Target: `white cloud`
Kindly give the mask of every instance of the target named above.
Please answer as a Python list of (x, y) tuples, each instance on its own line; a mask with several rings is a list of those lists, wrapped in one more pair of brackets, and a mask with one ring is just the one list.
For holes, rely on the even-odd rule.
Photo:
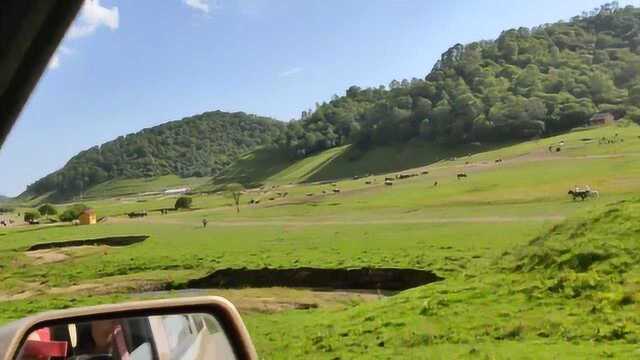
[(65, 46), (60, 46), (51, 58), (48, 64), (48, 69), (53, 70), (54, 70), (60, 67), (61, 63), (61, 59), (62, 55), (67, 56), (73, 54), (74, 50)]
[(53, 70), (58, 68), (60, 65), (60, 58), (58, 54), (56, 53), (54, 53), (54, 54), (51, 58), (48, 64), (48, 69), (49, 69)]
[(110, 9), (100, 5), (100, 0), (85, 0), (79, 16), (75, 23), (69, 31), (68, 36), (70, 38), (75, 38), (88, 36), (94, 33), (99, 27), (104, 26), (113, 31), (119, 28), (119, 12), (118, 7), (115, 6)]
[(65, 46), (60, 46), (58, 49), (58, 50), (61, 54), (68, 55), (73, 54), (74, 52), (74, 50)]
[(278, 74), (278, 76), (283, 77), (289, 77), (297, 74), (303, 71), (303, 68), (299, 67), (295, 67), (288, 69)]
[[(210, 10), (210, 7), (209, 0), (183, 0), (184, 3), (188, 6), (192, 8), (203, 12), (208, 14)], [(215, 0), (212, 8), (217, 8), (217, 3), (216, 5)]]

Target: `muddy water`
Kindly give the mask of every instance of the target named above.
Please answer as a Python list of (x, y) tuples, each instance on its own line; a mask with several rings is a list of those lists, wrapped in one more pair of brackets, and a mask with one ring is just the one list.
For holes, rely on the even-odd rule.
[(74, 240), (40, 243), (32, 245), (27, 251), (31, 251), (58, 248), (84, 246), (97, 246), (101, 245), (114, 246), (126, 246), (145, 241), (150, 235), (128, 235), (126, 236), (114, 236), (98, 238)]

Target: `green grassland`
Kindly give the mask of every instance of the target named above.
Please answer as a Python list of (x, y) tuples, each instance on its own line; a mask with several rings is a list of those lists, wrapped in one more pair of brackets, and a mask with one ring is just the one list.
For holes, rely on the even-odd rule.
[(632, 200), (592, 210), (554, 227), (531, 241), (503, 253), (489, 266), (471, 266), (446, 281), (410, 290), (378, 302), (355, 306), (347, 310), (316, 312), (291, 312), (267, 316), (257, 315), (248, 318), (259, 348), (274, 354), (284, 350), (292, 357), (327, 358), (334, 354), (342, 358), (359, 357), (391, 358), (400, 356), (415, 358), (474, 358), (478, 356), (490, 358), (637, 358), (640, 336), (640, 291), (640, 269), (637, 262), (640, 252), (637, 235), (640, 231), (640, 200)]
[[(237, 182), (251, 186), (255, 186), (266, 183), (273, 184), (286, 184), (306, 182), (319, 182), (331, 180), (336, 180), (369, 174), (381, 174), (409, 169), (434, 163), (449, 158), (482, 152), (492, 147), (481, 145), (470, 145), (458, 146), (453, 148), (429, 143), (417, 139), (401, 144), (377, 147), (367, 151), (359, 150), (349, 145), (334, 148), (312, 155), (300, 160), (289, 159), (276, 150), (269, 150), (261, 149), (248, 153), (213, 179), (213, 185), (222, 183)], [(205, 189), (211, 188), (211, 184), (200, 188)]]
[[(171, 207), (176, 197), (128, 195), (88, 201), (106, 221), (93, 226), (49, 225), (0, 228), (0, 322), (40, 310), (123, 300), (140, 296), (132, 293), (155, 286), (178, 286), (185, 281), (225, 267), (286, 267), (309, 266), (329, 268), (367, 266), (404, 267), (433, 270), (445, 280), (372, 302), (350, 302), (331, 307), (266, 313), (249, 311), (243, 313), (260, 353), (266, 358), (532, 358), (566, 358), (637, 357), (640, 338), (638, 245), (640, 202), (635, 199), (640, 189), (640, 128), (633, 126), (591, 129), (478, 152), (466, 149), (446, 154), (417, 143), (401, 148), (378, 149), (348, 161), (348, 148), (336, 148), (295, 163), (259, 161), (250, 154), (243, 161), (263, 164), (254, 173), (246, 172), (247, 164), (238, 165), (225, 181), (241, 178), (268, 185), (247, 190), (242, 196), (240, 213), (236, 213), (231, 200), (223, 194), (195, 194), (193, 209), (164, 215), (154, 212), (144, 219), (128, 219), (125, 212)], [(60, 259), (47, 262), (24, 251), (33, 243), (87, 238), (121, 234), (149, 234), (148, 241), (126, 247), (84, 247), (55, 250)], [(353, 180), (352, 174), (400, 170), (424, 174), (384, 186), (384, 174)], [(600, 192), (600, 198), (573, 202), (566, 193), (574, 186), (587, 184)], [(412, 154), (400, 167), (372, 167), (376, 158), (391, 163)], [(600, 146), (597, 139), (617, 137), (625, 140)], [(548, 152), (549, 145), (564, 143), (560, 152)], [(89, 296), (78, 289), (100, 287)], [(315, 180), (339, 178), (334, 185)], [(456, 173), (467, 173), (467, 179), (457, 180)], [(203, 218), (210, 220), (207, 229), (200, 224)], [(259, 205), (248, 205), (249, 199), (260, 200)]]
[(84, 198), (109, 198), (119, 196), (144, 193), (147, 192), (158, 192), (173, 188), (177, 188), (186, 187), (195, 188), (207, 182), (209, 178), (196, 177), (184, 178), (174, 175), (166, 175), (152, 178), (132, 179), (126, 179), (110, 180), (92, 187), (84, 194)]

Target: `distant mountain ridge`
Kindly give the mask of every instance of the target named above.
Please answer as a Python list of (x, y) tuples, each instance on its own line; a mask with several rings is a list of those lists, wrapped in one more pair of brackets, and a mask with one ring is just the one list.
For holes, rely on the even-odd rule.
[(235, 160), (239, 155), (271, 143), (274, 138), (278, 136), (284, 127), (282, 123), (271, 118), (258, 116), (241, 112), (230, 113), (219, 111), (212, 111), (144, 129), (136, 133), (130, 134), (80, 152), (69, 160), (63, 168), (45, 176), (29, 186), (20, 197), (32, 197), (50, 193), (49, 199), (56, 200), (69, 198), (86, 190), (92, 186), (109, 180), (121, 178), (138, 178), (159, 176), (173, 174), (186, 177), (215, 175)]

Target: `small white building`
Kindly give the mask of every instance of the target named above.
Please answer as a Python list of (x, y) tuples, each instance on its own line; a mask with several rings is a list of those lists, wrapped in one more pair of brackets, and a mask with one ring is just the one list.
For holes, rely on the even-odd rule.
[(188, 192), (191, 191), (191, 188), (187, 187), (184, 188), (170, 189), (165, 190), (164, 193), (166, 195), (174, 195), (183, 194)]

